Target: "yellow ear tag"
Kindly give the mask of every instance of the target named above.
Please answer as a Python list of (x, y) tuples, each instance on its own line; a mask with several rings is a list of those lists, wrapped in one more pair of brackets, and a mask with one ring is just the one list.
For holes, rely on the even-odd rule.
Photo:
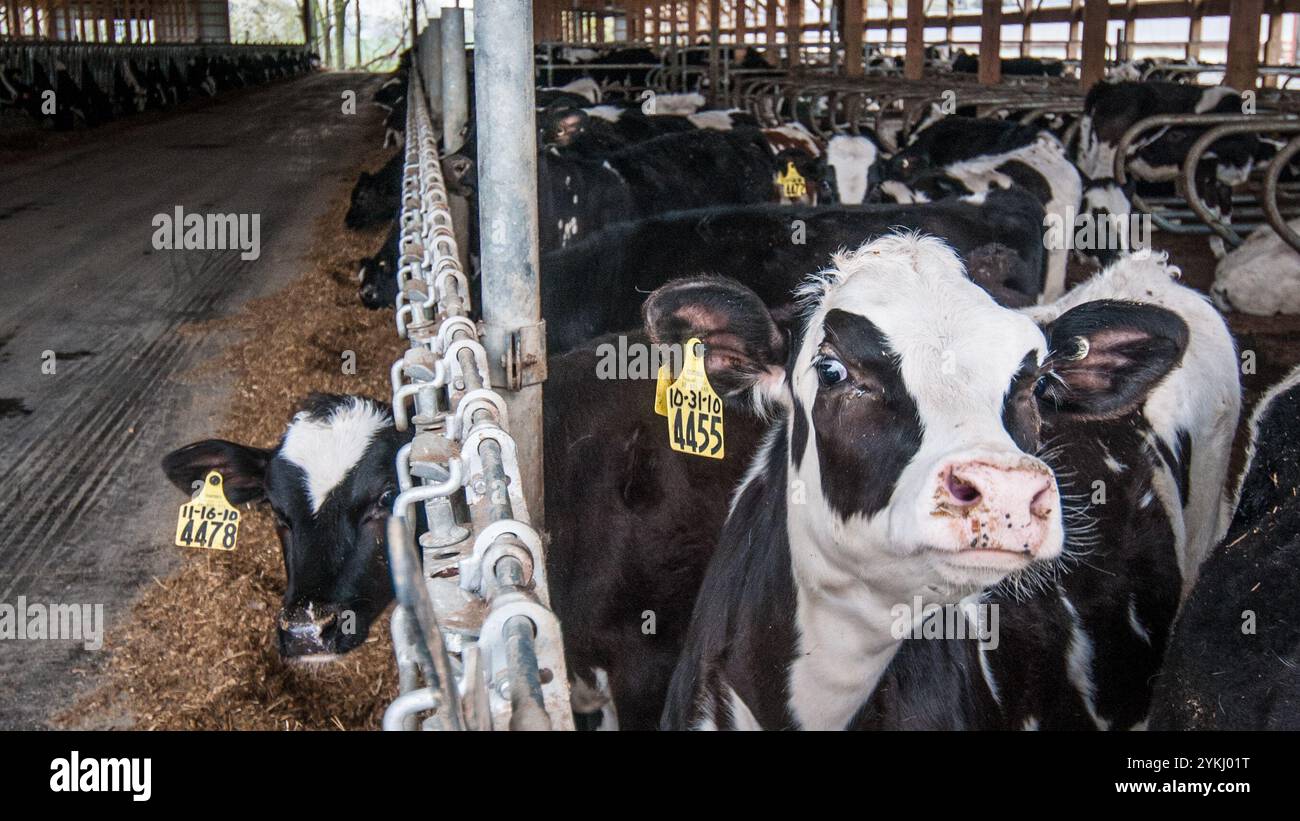
[(189, 502), (180, 507), (178, 517), (175, 540), (176, 546), (228, 550), (235, 550), (241, 514), (229, 502), (224, 493), (222, 475), (216, 471), (209, 471), (203, 482), (202, 487)]
[(709, 384), (703, 357), (703, 347), (698, 339), (693, 338), (686, 343), (683, 371), (667, 390), (668, 418), (668, 429), (671, 448), (676, 451), (709, 458), (722, 459), (725, 453), (724, 441), (723, 402)]
[(798, 172), (793, 162), (788, 162), (785, 173), (778, 175), (777, 182), (781, 187), (785, 197), (791, 199), (798, 199), (804, 197), (807, 189), (805, 180)]
[(664, 362), (659, 367), (657, 376), (656, 393), (654, 403), (655, 413), (662, 416), (668, 416), (667, 397), (667, 392), (672, 381), (671, 369), (668, 362)]

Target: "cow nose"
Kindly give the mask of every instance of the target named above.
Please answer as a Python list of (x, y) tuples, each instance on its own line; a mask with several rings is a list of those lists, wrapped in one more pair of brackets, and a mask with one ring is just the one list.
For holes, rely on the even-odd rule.
[(1037, 555), (1042, 546), (1047, 524), (1059, 507), (1059, 497), (1055, 480), (1049, 469), (1036, 459), (1026, 458), (1007, 464), (982, 459), (954, 462), (942, 470), (936, 496), (937, 506), (941, 511), (956, 515), (966, 522), (970, 530), (965, 547), (975, 549), (1000, 549)]
[(280, 652), (285, 659), (334, 653), (333, 645), (337, 630), (339, 611), (335, 606), (316, 603), (309, 603), (284, 608), (278, 618)]

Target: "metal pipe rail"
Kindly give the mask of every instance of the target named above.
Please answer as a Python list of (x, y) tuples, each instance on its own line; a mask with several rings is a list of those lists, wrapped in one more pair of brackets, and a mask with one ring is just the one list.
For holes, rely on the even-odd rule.
[[(1129, 152), (1140, 136), (1154, 129), (1166, 129), (1172, 127), (1209, 126), (1193, 145), (1175, 178), (1181, 183), (1181, 195), (1203, 225), (1193, 227), (1173, 220), (1167, 209), (1157, 207), (1135, 192), (1130, 198), (1135, 211), (1149, 214), (1158, 228), (1173, 233), (1215, 233), (1235, 248), (1243, 242), (1240, 235), (1221, 221), (1205, 204), (1196, 188), (1196, 167), (1204, 153), (1218, 140), (1230, 134), (1251, 132), (1293, 134), (1300, 130), (1300, 118), (1287, 114), (1271, 115), (1262, 113), (1253, 115), (1239, 114), (1184, 114), (1156, 115), (1139, 120), (1124, 133), (1118, 142), (1113, 160), (1113, 171), (1116, 182), (1123, 187), (1128, 181)], [(1276, 206), (1276, 180), (1273, 197)]]
[(401, 207), (396, 325), (411, 347), (391, 367), (394, 421), (399, 430), (414, 430), (413, 440), (398, 453), (396, 464), (400, 490), (388, 527), (388, 549), (397, 602), (392, 629), (402, 694), (385, 713), (384, 729), (413, 729), (421, 713), (425, 730), (573, 729), (568, 682), (558, 621), (550, 608), (543, 541), (530, 522), (505, 400), (490, 385), (488, 355), (472, 318), (469, 284), (461, 266), (437, 150), (438, 131), (434, 127), (418, 65), (414, 60), (408, 103)]

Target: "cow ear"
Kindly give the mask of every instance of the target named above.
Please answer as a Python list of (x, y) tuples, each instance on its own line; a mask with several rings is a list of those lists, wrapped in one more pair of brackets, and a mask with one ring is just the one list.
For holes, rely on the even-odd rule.
[(721, 396), (732, 396), (757, 386), (763, 395), (773, 395), (785, 378), (786, 339), (763, 302), (752, 290), (733, 280), (721, 277), (692, 277), (669, 282), (652, 293), (642, 307), (645, 327), (653, 343), (681, 345), (696, 337), (705, 345), (705, 366), (712, 386)]
[(1041, 395), (1047, 405), (1054, 406), (1057, 414), (1083, 419), (1105, 419), (1118, 417), (1134, 411), (1144, 402), (1154, 387), (1180, 362), (1188, 342), (1188, 326), (1177, 314), (1157, 306), (1131, 302), (1099, 300), (1082, 304), (1064, 313), (1044, 329), (1049, 343), (1049, 355), (1044, 367), (1047, 372)]
[(267, 465), (273, 454), (272, 450), (249, 447), (223, 440), (211, 439), (191, 444), (167, 454), (162, 461), (162, 469), (171, 482), (186, 493), (192, 493), (197, 483), (202, 481), (209, 471), (216, 470), (221, 474), (226, 497), (233, 505), (265, 500), (264, 480)]

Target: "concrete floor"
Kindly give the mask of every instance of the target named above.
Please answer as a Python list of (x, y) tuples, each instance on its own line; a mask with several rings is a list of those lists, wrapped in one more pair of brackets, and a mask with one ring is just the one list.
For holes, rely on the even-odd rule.
[[(214, 331), (179, 331), (187, 323), (231, 315), (247, 300), (280, 288), (296, 276), (328, 199), (377, 136), (372, 116), (342, 114), (342, 92), (355, 89), (363, 112), (376, 77), (359, 74), (320, 74), (218, 98), (133, 126), (111, 126), (0, 163), (0, 603), (103, 604), (108, 635), (142, 586), (164, 577), (177, 560), (176, 552), (155, 547), (170, 542), (180, 496), (157, 467), (164, 451), (214, 430), (227, 404), (229, 385), (221, 376), (179, 378), (220, 350), (223, 337)], [(65, 705), (107, 653), (86, 650), (80, 641), (0, 640), (0, 728), (35, 728)], [(179, 205), (188, 213), (260, 214), (261, 258), (245, 262), (238, 251), (155, 251), (153, 217)], [(52, 350), (56, 373), (42, 372)]]

